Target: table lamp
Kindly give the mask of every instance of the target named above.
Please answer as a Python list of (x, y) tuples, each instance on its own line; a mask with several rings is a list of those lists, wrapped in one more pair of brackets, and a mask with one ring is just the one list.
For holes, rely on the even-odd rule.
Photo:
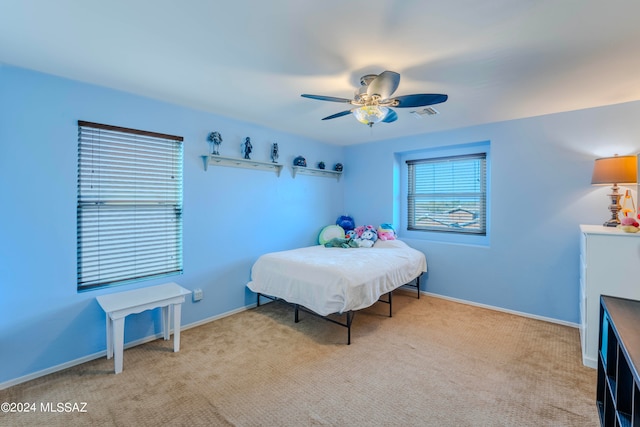
[(636, 184), (637, 180), (637, 156), (619, 156), (615, 155), (614, 157), (600, 158), (595, 160), (592, 178), (592, 185), (612, 185), (612, 192), (608, 195), (611, 199), (611, 204), (608, 206), (611, 213), (611, 218), (602, 225), (607, 227), (615, 227), (619, 225), (618, 212), (621, 210), (620, 199), (622, 195), (618, 191), (619, 189), (618, 184), (628, 185), (629, 184)]

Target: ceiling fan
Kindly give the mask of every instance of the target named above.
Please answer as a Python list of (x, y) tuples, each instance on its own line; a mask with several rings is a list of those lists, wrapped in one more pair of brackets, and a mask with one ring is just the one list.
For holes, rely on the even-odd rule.
[(392, 71), (385, 71), (380, 74), (368, 74), (360, 78), (361, 87), (356, 90), (354, 99), (318, 95), (302, 94), (302, 97), (320, 100), (350, 104), (356, 107), (326, 117), (321, 120), (327, 120), (353, 114), (358, 121), (371, 127), (377, 122), (390, 123), (396, 121), (398, 117), (395, 111), (390, 107), (401, 108), (410, 108), (438, 104), (447, 101), (448, 96), (443, 94), (416, 94), (391, 97), (398, 87), (400, 80), (400, 74)]

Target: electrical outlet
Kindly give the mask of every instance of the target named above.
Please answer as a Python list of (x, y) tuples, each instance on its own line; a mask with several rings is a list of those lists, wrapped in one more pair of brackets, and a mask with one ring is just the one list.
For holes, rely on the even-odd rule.
[(195, 289), (193, 292), (193, 302), (195, 302), (199, 301), (203, 299), (203, 293), (202, 289)]

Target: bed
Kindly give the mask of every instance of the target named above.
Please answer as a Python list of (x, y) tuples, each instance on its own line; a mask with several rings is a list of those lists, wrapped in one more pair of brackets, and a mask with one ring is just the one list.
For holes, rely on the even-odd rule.
[[(400, 240), (379, 240), (370, 248), (339, 248), (320, 245), (291, 250), (270, 253), (260, 256), (253, 266), (251, 272), (251, 280), (246, 286), (257, 295), (257, 305), (260, 306), (260, 296), (275, 300), (283, 300), (293, 305), (295, 310), (295, 322), (298, 322), (300, 310), (321, 316), (348, 329), (348, 345), (351, 340), (351, 325), (355, 311), (368, 307), (379, 301), (389, 304), (389, 315), (392, 316), (392, 291), (404, 285), (416, 286), (419, 298), (419, 281), (422, 274), (427, 271), (426, 259), (423, 253), (412, 248)], [(345, 322), (339, 321), (327, 316), (335, 314), (347, 316)]]

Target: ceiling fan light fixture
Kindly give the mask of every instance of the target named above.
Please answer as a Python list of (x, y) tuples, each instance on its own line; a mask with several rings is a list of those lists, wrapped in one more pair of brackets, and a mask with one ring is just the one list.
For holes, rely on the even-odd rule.
[(373, 124), (378, 123), (384, 119), (387, 115), (390, 108), (377, 106), (373, 106), (363, 106), (352, 111), (353, 114), (358, 121), (371, 127)]
[[(398, 115), (393, 108), (411, 108), (422, 107), (446, 102), (449, 96), (442, 94), (414, 94), (392, 97), (400, 82), (400, 75), (392, 71), (384, 71), (378, 75), (370, 74), (361, 77), (360, 81), (361, 87), (356, 89), (353, 99), (342, 98), (331, 96), (304, 94), (300, 96), (307, 98), (326, 101), (350, 104), (350, 108), (323, 118), (321, 120), (328, 120), (352, 114), (358, 121), (371, 127), (377, 122), (390, 123), (398, 121)], [(437, 114), (437, 110), (430, 108), (426, 108), (421, 111), (411, 112), (416, 116), (424, 114)]]

